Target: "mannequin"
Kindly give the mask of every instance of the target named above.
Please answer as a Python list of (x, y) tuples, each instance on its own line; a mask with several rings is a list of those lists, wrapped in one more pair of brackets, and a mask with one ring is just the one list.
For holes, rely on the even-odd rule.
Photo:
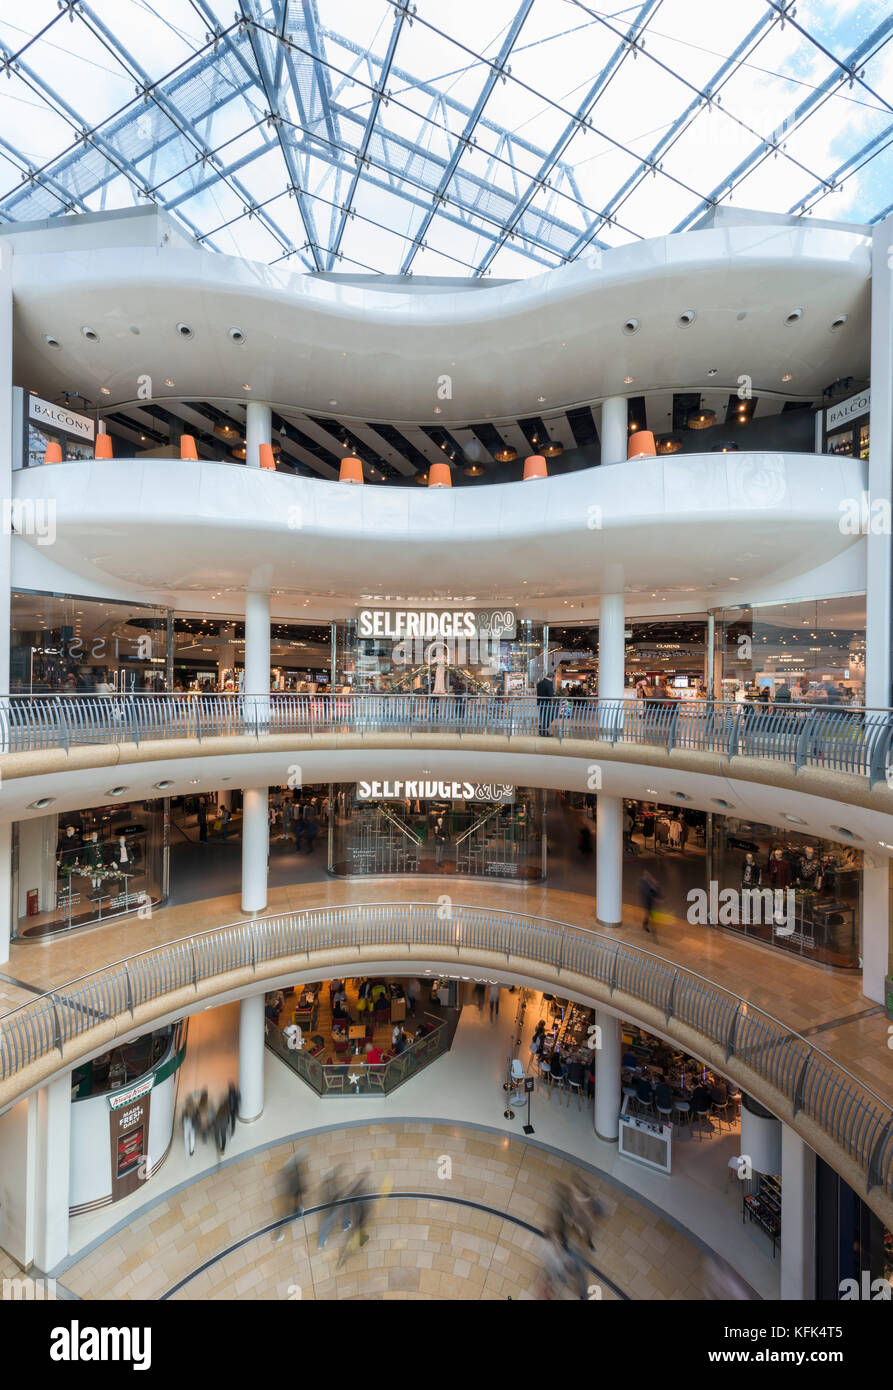
[(820, 889), (822, 874), (822, 868), (820, 860), (816, 857), (812, 846), (807, 845), (797, 863), (798, 883), (804, 888), (816, 890)]
[(91, 877), (93, 890), (99, 889), (103, 880), (103, 851), (99, 841), (98, 832), (93, 831), (85, 847), (84, 860), (86, 869)]
[(755, 861), (753, 854), (748, 852), (742, 865), (741, 890), (759, 889), (761, 881), (761, 868)]
[(784, 856), (783, 851), (780, 847), (776, 847), (769, 860), (768, 871), (769, 884), (772, 888), (785, 890), (790, 886), (792, 879), (792, 871), (790, 865)]
[(65, 834), (58, 839), (57, 846), (57, 864), (62, 862), (63, 855), (66, 862), (72, 862), (81, 847), (81, 842), (73, 825), (67, 825), (65, 829)]

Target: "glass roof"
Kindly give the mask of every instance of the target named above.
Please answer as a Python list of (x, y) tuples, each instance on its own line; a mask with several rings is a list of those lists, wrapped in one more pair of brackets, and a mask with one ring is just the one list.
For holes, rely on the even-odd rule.
[(535, 274), (595, 249), (687, 229), (718, 204), (858, 222), (875, 222), (893, 209), (893, 17), (888, 0), (658, 0), (607, 8), (572, 0), (234, 0), (207, 0), (0, 0), (0, 219), (21, 221), (155, 203), (211, 250), (314, 271), (516, 278)]

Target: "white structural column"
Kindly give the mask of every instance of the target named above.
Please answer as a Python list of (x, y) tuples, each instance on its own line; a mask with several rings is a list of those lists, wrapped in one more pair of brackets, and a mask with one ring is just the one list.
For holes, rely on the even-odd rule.
[(259, 446), (263, 443), (271, 444), (272, 430), (272, 414), (271, 407), (263, 402), (249, 401), (246, 407), (246, 466), (253, 468), (260, 468)]
[(782, 1300), (813, 1301), (815, 1297), (815, 1154), (796, 1132), (787, 1125), (782, 1123), (781, 1192), (780, 1296)]
[(885, 976), (893, 971), (893, 957), (890, 938), (890, 862), (884, 857), (876, 857), (870, 852), (863, 854), (862, 931), (862, 991), (870, 999), (879, 1003), (885, 1002)]
[(619, 1018), (601, 1011), (596, 1011), (596, 1021), (600, 1031), (597, 1037), (598, 1045), (595, 1055), (595, 1093), (593, 1117), (596, 1136), (606, 1142), (617, 1142), (619, 1133), (621, 1038)]
[(9, 950), (13, 924), (12, 917), (13, 910), (12, 899), (12, 825), (9, 821), (0, 824), (0, 966), (9, 961)]
[(240, 1097), (239, 1118), (245, 1123), (251, 1123), (259, 1118), (264, 1109), (264, 994), (260, 993), (242, 999), (240, 1007), (239, 1049), (239, 1085)]
[[(598, 927), (617, 928), (622, 925), (622, 873), (623, 869), (622, 798), (600, 790), (597, 795), (596, 818), (596, 911)], [(598, 693), (601, 700), (622, 699), (624, 686), (624, 594), (601, 595), (599, 614), (599, 652)], [(600, 776), (595, 785), (602, 784)]]
[[(245, 655), (244, 688), (247, 718), (262, 727), (269, 723), (270, 645), (270, 602), (268, 593), (253, 591), (246, 594)], [(268, 788), (245, 788), (243, 797), (242, 848), (242, 910), (247, 913), (261, 912), (266, 908), (269, 828), (268, 823)]]
[(57, 1076), (37, 1092), (36, 1174), (37, 1178), (35, 1224), (34, 1261), (41, 1271), (50, 1272), (69, 1254), (69, 1210), (71, 1099), (71, 1074), (67, 1072)]
[(625, 462), (627, 457), (628, 433), (628, 403), (626, 397), (609, 397), (603, 402), (601, 417), (601, 465)]
[(247, 914), (256, 914), (264, 911), (267, 904), (268, 857), (269, 850), (268, 788), (245, 788), (243, 792), (242, 835), (242, 911)]

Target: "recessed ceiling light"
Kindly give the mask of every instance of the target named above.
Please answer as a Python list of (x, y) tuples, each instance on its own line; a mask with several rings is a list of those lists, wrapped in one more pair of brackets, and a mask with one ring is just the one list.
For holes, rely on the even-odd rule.
[(729, 576), (728, 578), (729, 582), (740, 582), (739, 577)]
[(85, 339), (91, 342), (96, 342), (100, 341), (98, 332), (89, 326), (85, 326), (81, 328), (81, 332)]
[(56, 800), (52, 797), (43, 797), (38, 799), (34, 802), (29, 804), (29, 809), (41, 810), (50, 805)]
[(638, 318), (632, 317), (623, 322), (622, 331), (628, 335), (633, 335), (639, 330), (640, 324)]
[(106, 791), (105, 795), (117, 798), (127, 791), (127, 786), (118, 786)]
[(190, 784), (194, 785), (198, 785), (201, 779), (190, 779)]
[(680, 314), (677, 319), (677, 325), (682, 328), (688, 327), (695, 321), (696, 315), (695, 311), (691, 309), (687, 309)]
[(331, 399), (329, 402), (330, 406), (336, 406), (339, 404), (338, 403), (337, 399)]
[(175, 382), (167, 377), (164, 381), (164, 385), (168, 387), (173, 387)]
[(848, 320), (848, 314), (845, 313), (837, 316), (831, 323), (831, 330), (835, 331), (841, 328)]
[(60, 349), (61, 345), (57, 339), (52, 334), (44, 334), (44, 341), (51, 349), (58, 350)]
[(160, 790), (164, 790), (173, 785), (172, 780), (166, 779), (161, 781), (154, 784), (155, 788)]
[(807, 821), (799, 817), (789, 813), (783, 813), (784, 818), (790, 823), (798, 825), (805, 825), (809, 823)]
[(100, 387), (101, 394), (108, 396), (111, 394), (110, 389), (104, 386)]
[(792, 373), (788, 372), (781, 377), (782, 382), (789, 382), (792, 378)]
[(650, 788), (646, 788), (647, 792), (652, 795), (658, 795), (657, 789)]
[(787, 327), (797, 323), (803, 316), (804, 312), (802, 308), (794, 308), (785, 316), (784, 323)]
[(626, 376), (624, 379), (624, 384), (628, 385), (633, 384), (634, 378), (631, 376)]
[(242, 389), (248, 391), (252, 389), (250, 385), (251, 384), (243, 383), (243, 385)]

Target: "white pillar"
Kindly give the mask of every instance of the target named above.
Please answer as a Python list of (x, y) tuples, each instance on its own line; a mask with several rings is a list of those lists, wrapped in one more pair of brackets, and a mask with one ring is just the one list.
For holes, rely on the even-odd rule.
[(259, 447), (261, 443), (271, 443), (272, 427), (272, 414), (271, 407), (263, 402), (249, 401), (246, 408), (246, 466), (253, 468), (260, 468)]
[(606, 1142), (617, 1142), (619, 1135), (621, 1039), (619, 1018), (598, 1010), (595, 1018), (601, 1032), (597, 1035), (600, 1046), (596, 1049), (594, 1116), (594, 1127), (596, 1136)]
[(19, 822), (18, 839), (18, 900), (16, 907), (18, 918), (26, 914), (28, 891), (36, 889), (38, 893), (38, 907), (41, 912), (51, 911), (55, 907), (57, 874), (56, 853), (58, 838), (58, 815), (27, 818)]
[[(598, 927), (619, 928), (622, 924), (623, 836), (622, 829), (623, 807), (622, 798), (598, 791), (596, 811), (596, 913)], [(623, 698), (625, 653), (624, 628), (624, 594), (620, 593), (601, 595), (599, 613), (599, 652), (598, 691), (600, 700), (618, 700)], [(609, 725), (615, 721), (607, 719)]]
[(271, 640), (270, 631), (270, 600), (268, 592), (250, 591), (246, 593), (244, 693), (246, 720), (263, 726), (269, 723), (270, 661)]
[(628, 403), (626, 397), (609, 397), (602, 403), (601, 422), (601, 461), (602, 465), (627, 461), (628, 427)]
[[(893, 242), (893, 218), (893, 214), (874, 228), (872, 236), (871, 335), (871, 434), (868, 470), (868, 485), (872, 508), (880, 498), (889, 504), (891, 497), (891, 456), (893, 452), (893, 291), (889, 258)], [(885, 708), (891, 704), (891, 637), (893, 633), (891, 614), (891, 547), (893, 540), (885, 526), (880, 533), (867, 535), (866, 595), (866, 706)]]
[(815, 1154), (793, 1129), (783, 1123), (782, 1136), (781, 1186), (780, 1296), (782, 1300), (815, 1301)]
[(264, 994), (260, 993), (242, 999), (240, 1007), (239, 1045), (239, 1065), (240, 1119), (245, 1123), (251, 1123), (261, 1116), (264, 1106)]
[[(13, 398), (13, 308), (12, 285), (12, 244), (0, 238), (0, 496), (7, 499), (12, 498)], [(9, 692), (10, 670), (10, 645), (9, 641), (12, 537), (10, 526), (8, 535), (0, 532), (0, 633), (4, 634), (0, 646), (0, 693)], [(28, 543), (20, 539), (17, 544), (22, 547)]]
[(37, 1181), (34, 1259), (40, 1271), (51, 1272), (69, 1253), (70, 1132), (71, 1128), (71, 1073), (66, 1071), (39, 1089), (37, 1096)]
[(12, 823), (8, 821), (0, 824), (0, 966), (9, 960), (10, 942), (13, 928), (12, 879), (11, 867), (12, 861), (11, 849), (12, 835)]
[(862, 926), (862, 993), (874, 1002), (883, 1003), (885, 996), (885, 976), (893, 970), (890, 945), (890, 862), (885, 858), (875, 859), (868, 851), (863, 857)]
[(252, 914), (264, 911), (267, 903), (268, 856), (269, 850), (268, 787), (258, 788), (245, 788), (243, 792), (242, 831), (242, 893), (241, 904), (243, 912)]

